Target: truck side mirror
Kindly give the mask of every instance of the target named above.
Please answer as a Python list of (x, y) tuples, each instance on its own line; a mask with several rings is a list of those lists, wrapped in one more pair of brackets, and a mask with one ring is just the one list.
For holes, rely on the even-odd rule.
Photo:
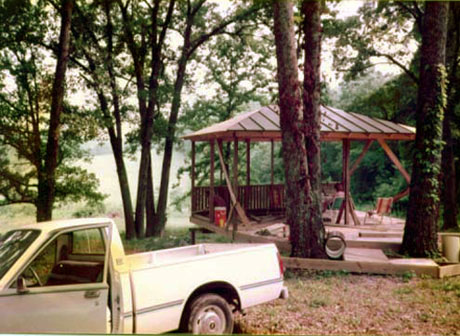
[(17, 293), (20, 294), (25, 294), (29, 292), (29, 290), (27, 287), (25, 278), (23, 276), (19, 276), (17, 279), (17, 285), (16, 283)]

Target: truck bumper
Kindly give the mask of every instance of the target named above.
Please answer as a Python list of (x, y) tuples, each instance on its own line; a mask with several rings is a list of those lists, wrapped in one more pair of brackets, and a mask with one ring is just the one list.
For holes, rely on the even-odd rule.
[(284, 286), (283, 287), (281, 290), (279, 297), (281, 299), (287, 299), (289, 295), (288, 288)]

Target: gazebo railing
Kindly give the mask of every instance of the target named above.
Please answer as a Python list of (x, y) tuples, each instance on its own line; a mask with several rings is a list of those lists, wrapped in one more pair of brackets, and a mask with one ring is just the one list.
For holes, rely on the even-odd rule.
[[(276, 184), (274, 185), (261, 185), (239, 186), (238, 189), (238, 200), (245, 210), (284, 210), (284, 184)], [(209, 186), (201, 186), (199, 187), (194, 187), (192, 191), (192, 213), (207, 211), (209, 211)], [(231, 204), (229, 192), (226, 186), (215, 186), (214, 191), (215, 195), (221, 198), (225, 203), (227, 208), (229, 208)]]
[[(256, 211), (264, 210), (273, 211), (281, 211), (285, 209), (284, 190), (285, 186), (282, 184), (276, 184), (272, 185), (260, 185), (238, 186), (238, 200), (245, 210)], [(209, 212), (209, 202), (210, 186), (195, 186), (192, 191), (192, 214), (197, 213)], [(323, 212), (332, 203), (336, 196), (338, 191), (337, 186), (340, 182), (322, 182), (322, 188)], [(220, 203), (224, 203), (228, 211), (231, 205), (230, 194), (226, 186), (214, 186), (214, 194), (220, 199)], [(223, 206), (216, 201), (215, 206)]]

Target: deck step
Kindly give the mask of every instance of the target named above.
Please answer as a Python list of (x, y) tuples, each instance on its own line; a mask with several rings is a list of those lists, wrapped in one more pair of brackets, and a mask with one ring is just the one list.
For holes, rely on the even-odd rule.
[(344, 259), (346, 261), (376, 261), (380, 262), (389, 260), (382, 250), (378, 249), (355, 248), (345, 248)]
[(359, 237), (366, 238), (402, 238), (403, 234), (403, 232), (378, 232), (364, 231), (360, 231), (359, 233)]
[(430, 266), (438, 266), (438, 264), (431, 259), (423, 258), (399, 258), (397, 259), (392, 259), (391, 258), (390, 263), (394, 264), (403, 265), (411, 265)]

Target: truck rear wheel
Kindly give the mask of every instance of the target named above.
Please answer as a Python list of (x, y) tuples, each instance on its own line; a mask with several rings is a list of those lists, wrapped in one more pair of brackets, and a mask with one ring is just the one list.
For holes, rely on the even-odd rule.
[(187, 332), (194, 334), (231, 334), (233, 331), (234, 321), (232, 312), (227, 301), (220, 296), (215, 294), (203, 294), (195, 299), (190, 306), (187, 324)]

